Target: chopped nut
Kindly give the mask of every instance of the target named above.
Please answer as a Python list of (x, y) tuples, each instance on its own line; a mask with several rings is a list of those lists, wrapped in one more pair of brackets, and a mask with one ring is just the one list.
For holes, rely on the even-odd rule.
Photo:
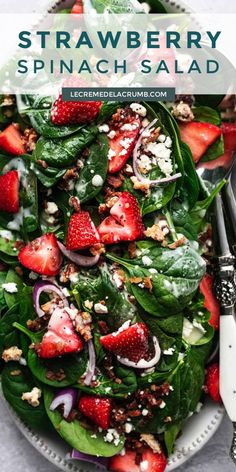
[(153, 287), (151, 277), (144, 277), (143, 281), (144, 285), (144, 287), (148, 290), (150, 291), (148, 292), (152, 292)]
[(90, 247), (90, 251), (92, 255), (97, 256), (95, 255), (100, 255), (104, 253), (105, 253), (105, 245), (101, 243), (97, 243), (99, 244), (96, 244)]
[(75, 264), (71, 263), (67, 263), (63, 268), (60, 273), (60, 282), (65, 283), (69, 282), (70, 280), (70, 276), (73, 274), (78, 274), (79, 269), (78, 268)]
[(35, 162), (37, 162), (37, 164), (42, 165), (40, 166), (44, 168), (44, 169), (48, 168), (48, 163), (47, 165), (46, 161), (39, 159)]
[(160, 454), (161, 452), (161, 447), (159, 442), (155, 438), (153, 434), (143, 434), (145, 433), (141, 434), (141, 440), (145, 442), (153, 451)]
[(114, 382), (120, 385), (121, 383), (122, 385), (122, 380), (118, 378), (116, 378), (115, 377)]
[(26, 128), (24, 132), (23, 139), (25, 147), (27, 151), (34, 151), (35, 147), (36, 147), (36, 143), (38, 139), (38, 136), (36, 132), (33, 128)]
[(172, 417), (171, 416), (167, 416), (164, 420), (165, 423), (169, 423), (172, 422)]
[(136, 244), (135, 242), (131, 242), (130, 244), (129, 242), (128, 249), (129, 257), (132, 259), (136, 257)]
[(156, 241), (160, 242), (164, 241), (165, 236), (162, 230), (158, 224), (154, 224), (153, 226), (147, 228), (144, 232), (145, 236), (149, 238), (151, 238)]
[(91, 316), (89, 312), (79, 311), (76, 315), (74, 321), (75, 328), (78, 333), (83, 337), (86, 342), (90, 340), (92, 337), (91, 331), (92, 327), (92, 320)]
[(129, 279), (130, 283), (138, 284), (142, 282), (142, 278), (140, 277), (132, 277)]
[(87, 309), (91, 310), (93, 307), (93, 301), (85, 300), (84, 305)]
[(13, 346), (9, 348), (4, 350), (2, 355), (2, 359), (6, 362), (13, 361), (19, 361), (22, 355), (22, 350), (20, 349), (16, 346)]
[(31, 392), (27, 392), (23, 393), (21, 398), (23, 401), (27, 401), (31, 406), (35, 407), (39, 406), (40, 403), (39, 400), (41, 397), (42, 393), (40, 389), (36, 387), (34, 387)]
[(113, 207), (116, 202), (117, 202), (119, 198), (118, 195), (117, 195), (110, 197), (106, 199), (106, 207), (109, 209)]
[(136, 176), (133, 176), (129, 179), (131, 180), (133, 184), (133, 188), (136, 190), (139, 190), (145, 193), (145, 194), (149, 194), (148, 193), (150, 189), (150, 184), (148, 180), (146, 182), (145, 180), (139, 181)]
[(49, 380), (56, 380), (60, 382), (61, 381), (65, 379), (66, 377), (65, 373), (63, 369), (58, 370), (60, 371), (54, 372), (49, 370), (46, 374), (46, 378)]
[(121, 187), (122, 184), (124, 180), (124, 176), (120, 173), (119, 174), (115, 176), (113, 175), (109, 175), (107, 179), (108, 184), (112, 186), (112, 187), (116, 189), (117, 188)]
[(11, 377), (12, 376), (17, 376), (21, 375), (21, 370), (17, 369), (10, 372)]
[(173, 116), (178, 120), (184, 122), (189, 122), (194, 120), (194, 115), (192, 111), (190, 106), (182, 101), (178, 102), (180, 103), (174, 104), (172, 112)]
[(178, 240), (173, 242), (174, 243), (168, 244), (168, 248), (173, 249), (175, 249), (185, 244), (186, 240), (186, 239), (184, 236), (182, 237)]
[(126, 164), (124, 168), (124, 172), (125, 174), (130, 176), (133, 175), (133, 169), (131, 165), (130, 164)]

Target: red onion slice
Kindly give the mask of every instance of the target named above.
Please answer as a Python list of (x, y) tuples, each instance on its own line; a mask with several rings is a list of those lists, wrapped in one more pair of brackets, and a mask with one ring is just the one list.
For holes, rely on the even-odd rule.
[(76, 264), (85, 267), (91, 267), (95, 265), (98, 261), (100, 257), (100, 255), (92, 256), (85, 256), (66, 249), (66, 248), (62, 243), (58, 241), (57, 243), (63, 255)]
[(139, 148), (141, 145), (143, 137), (143, 134), (147, 131), (157, 122), (157, 118), (155, 118), (150, 124), (141, 131), (140, 136), (135, 146), (133, 153), (133, 168), (135, 175), (139, 181), (151, 185), (149, 186), (158, 185), (164, 183), (169, 183), (174, 181), (181, 177), (181, 173), (177, 173), (169, 177), (167, 177), (159, 179), (151, 180), (142, 176), (138, 169), (138, 162), (137, 164), (138, 156), (138, 152)]
[(86, 375), (84, 380), (84, 384), (88, 386), (91, 384), (93, 376), (94, 376), (96, 364), (95, 350), (94, 347), (93, 342), (94, 341), (90, 340), (88, 342), (89, 360), (86, 372)]
[(69, 415), (73, 407), (77, 406), (76, 405), (78, 393), (76, 389), (70, 388), (65, 388), (67, 389), (60, 390), (56, 395), (49, 408), (53, 412), (58, 406), (63, 405), (63, 414), (64, 418), (68, 418)]
[(142, 359), (137, 363), (133, 362), (126, 358), (123, 358), (119, 356), (117, 356), (118, 361), (122, 364), (127, 366), (139, 369), (146, 369), (150, 368), (154, 366), (159, 362), (161, 354), (161, 350), (157, 339), (154, 335), (153, 337), (153, 341), (154, 345), (155, 353), (154, 357), (149, 361)]
[(45, 315), (44, 311), (40, 308), (40, 301), (39, 303), (41, 293), (44, 292), (48, 293), (53, 292), (57, 294), (62, 300), (64, 304), (64, 306), (69, 306), (68, 302), (66, 298), (60, 289), (50, 281), (48, 280), (42, 280), (44, 281), (39, 281), (35, 283), (33, 290), (33, 297), (34, 305), (36, 312), (39, 317), (43, 317)]
[(80, 460), (85, 462), (89, 462), (96, 465), (101, 468), (105, 470), (109, 469), (108, 468), (108, 458), (103, 457), (99, 457), (87, 454), (82, 453), (74, 449), (73, 449), (70, 454), (70, 458), (73, 459)]

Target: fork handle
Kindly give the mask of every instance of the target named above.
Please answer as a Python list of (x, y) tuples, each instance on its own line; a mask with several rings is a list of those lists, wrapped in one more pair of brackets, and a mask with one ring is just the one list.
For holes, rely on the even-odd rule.
[(230, 451), (230, 456), (234, 463), (236, 464), (236, 424), (234, 421), (233, 424), (233, 436), (232, 443)]
[[(234, 422), (236, 422), (236, 361), (235, 363), (236, 355), (236, 323), (234, 315), (234, 308), (232, 307), (227, 309), (227, 314), (222, 314), (220, 318), (220, 393), (229, 418)], [(236, 445), (236, 438), (235, 440), (235, 447)]]

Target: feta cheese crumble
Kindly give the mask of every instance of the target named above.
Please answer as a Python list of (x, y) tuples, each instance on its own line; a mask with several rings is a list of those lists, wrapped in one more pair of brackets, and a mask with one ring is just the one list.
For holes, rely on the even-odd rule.
[(9, 348), (4, 350), (2, 355), (2, 359), (6, 362), (13, 361), (15, 361), (19, 362), (21, 358), (22, 354), (22, 350), (17, 347), (17, 346), (13, 346)]
[(166, 350), (163, 350), (163, 354), (166, 355), (170, 355), (170, 356), (174, 354), (175, 350), (174, 348), (170, 348)]
[(132, 103), (130, 106), (130, 107), (132, 110), (134, 112), (143, 117), (145, 117), (147, 113), (147, 109), (142, 105), (138, 103)]
[(145, 266), (149, 266), (151, 265), (153, 261), (147, 256), (143, 256), (142, 259), (142, 261)]
[(45, 212), (46, 213), (50, 215), (51, 215), (55, 214), (58, 210), (58, 207), (56, 203), (51, 201), (48, 201), (46, 205)]
[(39, 400), (41, 397), (42, 393), (40, 389), (36, 387), (34, 387), (31, 392), (27, 392), (23, 393), (21, 398), (23, 401), (27, 401), (31, 406), (35, 407), (39, 406), (40, 403)]
[(104, 314), (108, 313), (108, 309), (107, 309), (106, 305), (105, 305), (101, 303), (97, 303), (95, 304), (94, 305), (94, 311), (99, 314)]
[(109, 132), (109, 128), (108, 124), (105, 123), (99, 126), (98, 127), (99, 132), (102, 133), (107, 133)]
[(16, 293), (18, 292), (17, 285), (16, 283), (10, 282), (8, 283), (2, 284), (2, 287), (6, 292), (11, 293)]

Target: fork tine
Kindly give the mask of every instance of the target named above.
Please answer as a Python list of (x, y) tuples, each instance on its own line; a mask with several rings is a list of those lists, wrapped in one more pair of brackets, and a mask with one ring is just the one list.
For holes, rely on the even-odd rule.
[(216, 219), (216, 226), (218, 234), (218, 238), (220, 247), (220, 255), (222, 256), (226, 256), (231, 255), (226, 229), (222, 203), (222, 197), (219, 193), (216, 197), (215, 201)]
[(232, 187), (232, 185), (230, 181), (226, 184), (224, 191), (225, 198), (227, 207), (229, 213), (230, 221), (234, 233), (234, 237), (236, 237), (236, 201)]

